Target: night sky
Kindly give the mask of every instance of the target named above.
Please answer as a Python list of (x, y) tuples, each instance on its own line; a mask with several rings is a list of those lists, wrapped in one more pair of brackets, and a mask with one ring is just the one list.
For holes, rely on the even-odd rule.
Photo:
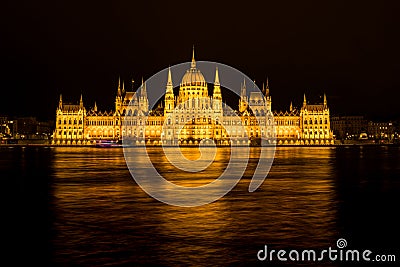
[(292, 1), (259, 1), (261, 3), (222, 1), (110, 1), (106, 4), (95, 1), (3, 1), (0, 10), (0, 114), (15, 116), (36, 116), (41, 119), (54, 119), (60, 92), (66, 102), (77, 102), (82, 92), (85, 105), (90, 108), (95, 100), (100, 110), (113, 110), (118, 77), (126, 81), (135, 80), (137, 86), (142, 77), (147, 78), (169, 65), (190, 61), (192, 46), (196, 46), (196, 60), (217, 61), (234, 67), (245, 73), (259, 85), (269, 77), (274, 110), (288, 109), (291, 100), (295, 106), (301, 105), (305, 92), (311, 102), (319, 101), (321, 96), (326, 93), (332, 114), (362, 114), (374, 119), (391, 119), (400, 117), (398, 109), (400, 82), (398, 74), (400, 70), (400, 19), (398, 7), (389, 2), (375, 1), (370, 3), (365, 1)]

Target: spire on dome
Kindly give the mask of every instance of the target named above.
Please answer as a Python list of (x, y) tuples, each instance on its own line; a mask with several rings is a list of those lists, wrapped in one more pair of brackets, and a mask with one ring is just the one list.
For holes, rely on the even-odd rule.
[(194, 45), (193, 46), (192, 57), (191, 68), (194, 69), (196, 68), (195, 54)]

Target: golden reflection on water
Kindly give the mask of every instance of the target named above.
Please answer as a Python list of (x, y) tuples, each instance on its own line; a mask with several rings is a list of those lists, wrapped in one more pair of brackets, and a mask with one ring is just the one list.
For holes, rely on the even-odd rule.
[[(223, 198), (213, 203), (195, 208), (183, 208), (165, 205), (148, 196), (133, 180), (126, 165), (122, 149), (80, 148), (0, 148), (0, 171), (4, 189), (6, 207), (13, 211), (11, 216), (4, 215), (8, 227), (3, 229), (9, 232), (18, 254), (22, 246), (31, 257), (25, 257), (30, 261), (37, 256), (46, 258), (48, 264), (37, 264), (42, 266), (257, 266), (256, 252), (266, 245), (271, 249), (325, 249), (330, 246), (334, 247), (337, 238), (346, 238), (352, 248), (381, 248), (390, 253), (399, 244), (396, 235), (400, 222), (395, 213), (400, 194), (400, 147), (368, 147), (362, 148), (354, 147), (323, 148), (303, 147), (277, 148), (274, 163), (268, 176), (260, 188), (253, 193), (247, 192), (252, 173), (257, 163), (257, 148), (251, 149), (247, 172), (234, 189)], [(188, 184), (197, 179), (191, 176), (174, 177)], [(322, 266), (337, 266), (341, 264), (324, 261)], [(143, 158), (137, 156), (135, 160), (140, 167)], [(219, 161), (223, 162), (227, 159), (223, 155)], [(293, 262), (289, 262), (283, 266), (293, 266)]]
[[(234, 265), (244, 260), (251, 262), (256, 261), (255, 253), (265, 244), (272, 244), (278, 247), (321, 247), (329, 245), (335, 240), (336, 214), (332, 164), (333, 149), (277, 148), (275, 161), (267, 178), (259, 189), (253, 193), (248, 193), (248, 187), (251, 176), (258, 161), (259, 150), (255, 148), (250, 151), (250, 159), (246, 173), (234, 190), (220, 200), (210, 204), (194, 208), (184, 208), (165, 205), (149, 197), (133, 181), (126, 166), (122, 151), (117, 149), (71, 148), (56, 148), (52, 165), (54, 173), (54, 206), (57, 211), (57, 216), (55, 220), (57, 261), (71, 260), (87, 266), (113, 262), (143, 264), (147, 262), (162, 262), (169, 266), (204, 265), (208, 263), (219, 265)], [(199, 173), (184, 174), (167, 164), (165, 156), (155, 147), (149, 153), (156, 167), (169, 179), (175, 183), (187, 186), (196, 186), (208, 183), (217, 177), (223, 170), (229, 160), (229, 150), (220, 147), (215, 161), (205, 172)]]
[[(178, 168), (169, 162), (175, 159), (167, 157), (160, 148), (153, 148), (147, 148), (148, 155), (153, 165), (164, 178), (177, 185), (189, 187), (195, 187), (208, 184), (218, 178), (225, 171), (230, 159), (230, 148), (216, 148), (215, 157), (210, 165), (202, 171), (196, 172), (189, 172)], [(178, 149), (188, 160), (195, 161), (199, 159), (201, 155), (199, 148), (186, 147), (182, 147)], [(204, 148), (207, 149), (215, 149), (213, 148)]]

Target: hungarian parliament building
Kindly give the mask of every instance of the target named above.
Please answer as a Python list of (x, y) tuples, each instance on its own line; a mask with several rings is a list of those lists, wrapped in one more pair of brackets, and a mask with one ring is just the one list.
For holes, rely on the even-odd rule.
[(271, 108), (271, 98), (268, 81), (261, 91), (247, 93), (245, 81), (241, 85), (240, 96), (237, 110), (232, 110), (223, 103), (218, 71), (216, 67), (212, 95), (209, 95), (208, 85), (202, 73), (196, 66), (194, 55), (190, 67), (182, 77), (178, 95), (174, 94), (170, 68), (165, 81), (166, 83), (164, 99), (153, 109), (149, 109), (146, 84), (142, 82), (140, 89), (136, 92), (126, 91), (119, 81), (115, 101), (115, 111), (103, 112), (98, 110), (96, 104), (90, 109), (86, 109), (81, 95), (79, 104), (69, 104), (64, 102), (61, 95), (56, 113), (56, 127), (53, 134), (53, 144), (66, 145), (91, 145), (103, 141), (111, 141), (118, 142), (123, 138), (134, 144), (139, 143), (149, 145), (176, 144), (183, 145), (198, 144), (203, 140), (213, 140), (216, 145), (259, 144), (261, 139), (274, 144), (291, 145), (323, 145), (333, 144), (333, 135), (330, 125), (330, 114), (325, 94), (322, 103), (308, 105), (305, 94), (301, 109), (294, 108), (291, 103), (289, 111), (281, 112), (273, 112)]

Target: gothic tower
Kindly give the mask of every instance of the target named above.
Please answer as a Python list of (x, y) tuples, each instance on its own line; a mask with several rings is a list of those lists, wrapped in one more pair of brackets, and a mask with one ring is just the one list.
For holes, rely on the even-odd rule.
[(241, 87), (241, 93), (239, 103), (239, 111), (241, 112), (245, 112), (243, 111), (247, 110), (248, 104), (248, 99), (246, 89), (245, 78)]
[(175, 98), (174, 100), (173, 86), (172, 79), (171, 70), (169, 67), (168, 72), (168, 78), (166, 87), (165, 100), (164, 116), (166, 116), (168, 114), (173, 112), (174, 110)]
[(218, 68), (216, 68), (215, 80), (214, 84), (213, 95), (213, 109), (215, 114), (220, 116), (221, 118), (222, 114), (222, 98), (220, 85), (219, 78)]

